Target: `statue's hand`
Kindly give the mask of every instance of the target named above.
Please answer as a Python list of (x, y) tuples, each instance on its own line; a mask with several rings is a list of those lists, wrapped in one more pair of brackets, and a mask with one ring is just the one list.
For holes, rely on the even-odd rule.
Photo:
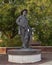
[(28, 31), (29, 33), (29, 28)]

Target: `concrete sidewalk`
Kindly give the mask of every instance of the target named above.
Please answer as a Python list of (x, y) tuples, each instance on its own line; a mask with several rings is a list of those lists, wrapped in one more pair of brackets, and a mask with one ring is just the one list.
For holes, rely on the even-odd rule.
[(11, 63), (7, 61), (7, 55), (0, 55), (0, 65), (52, 65), (52, 52), (43, 52), (42, 55), (42, 60), (39, 62), (26, 64), (21, 64)]
[(38, 65), (52, 65), (52, 61), (50, 61), (46, 62)]

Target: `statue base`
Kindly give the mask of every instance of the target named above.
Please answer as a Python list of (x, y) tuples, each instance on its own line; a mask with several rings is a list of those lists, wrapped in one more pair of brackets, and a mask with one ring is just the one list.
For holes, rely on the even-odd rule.
[(24, 48), (20, 49), (8, 50), (8, 60), (9, 62), (20, 63), (32, 63), (37, 62), (41, 60), (41, 50), (37, 49), (22, 49)]

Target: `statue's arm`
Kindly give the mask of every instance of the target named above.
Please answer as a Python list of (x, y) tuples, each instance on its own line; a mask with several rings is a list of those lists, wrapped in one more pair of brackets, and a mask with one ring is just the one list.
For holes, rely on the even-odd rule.
[(22, 16), (18, 17), (16, 21), (17, 25), (22, 26), (20, 27), (25, 27), (23, 23), (23, 21), (21, 21), (22, 17), (20, 17)]
[(19, 25), (20, 25), (20, 17), (18, 17), (16, 21), (16, 24)]

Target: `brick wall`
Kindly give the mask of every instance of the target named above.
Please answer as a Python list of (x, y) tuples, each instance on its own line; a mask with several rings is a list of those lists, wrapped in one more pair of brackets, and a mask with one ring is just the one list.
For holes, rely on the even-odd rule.
[(6, 47), (0, 47), (0, 54), (6, 54)]

